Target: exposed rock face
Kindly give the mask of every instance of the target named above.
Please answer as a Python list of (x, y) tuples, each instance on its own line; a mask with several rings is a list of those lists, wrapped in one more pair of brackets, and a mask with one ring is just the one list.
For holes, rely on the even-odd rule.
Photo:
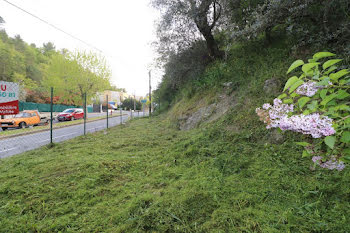
[(263, 88), (264, 92), (269, 95), (275, 95), (279, 93), (281, 84), (280, 80), (276, 78), (273, 78), (266, 80)]
[(273, 129), (270, 134), (269, 139), (269, 141), (273, 144), (282, 144), (285, 140), (284, 135), (276, 129)]
[(228, 82), (221, 84), (225, 87), (229, 87), (232, 86), (232, 82)]
[(218, 100), (214, 103), (204, 107), (199, 108), (197, 111), (191, 114), (184, 116), (182, 116), (179, 120), (179, 128), (182, 130), (188, 130), (199, 126), (200, 124), (214, 121), (218, 119), (231, 109), (233, 107), (236, 105), (236, 101), (234, 99), (233, 95), (228, 95), (224, 93), (217, 96)]
[(206, 107), (203, 107), (198, 110), (192, 114), (186, 117), (183, 117), (181, 118), (180, 127), (181, 130), (188, 130), (196, 127), (204, 120), (208, 119), (209, 116), (213, 113), (215, 105), (213, 104)]

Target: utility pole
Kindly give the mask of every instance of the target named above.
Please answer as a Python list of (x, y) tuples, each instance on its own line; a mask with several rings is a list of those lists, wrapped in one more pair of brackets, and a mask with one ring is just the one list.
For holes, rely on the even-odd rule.
[(149, 99), (150, 103), (149, 110), (149, 117), (151, 117), (151, 112), (152, 104), (151, 89), (152, 91), (151, 86), (151, 69), (149, 72)]
[(109, 119), (108, 114), (108, 104), (109, 106), (108, 101), (108, 95), (106, 95), (107, 109), (106, 113), (107, 111), (107, 123), (106, 121), (107, 125), (107, 130), (109, 127), (109, 121), (108, 117)]
[(53, 143), (53, 87), (51, 87), (51, 95), (50, 110), (50, 142), (52, 146)]
[(87, 96), (85, 91), (84, 96), (84, 135), (86, 135), (86, 125), (87, 111), (87, 102), (86, 104), (87, 100)]
[(136, 113), (136, 99), (135, 90), (134, 93), (134, 113)]

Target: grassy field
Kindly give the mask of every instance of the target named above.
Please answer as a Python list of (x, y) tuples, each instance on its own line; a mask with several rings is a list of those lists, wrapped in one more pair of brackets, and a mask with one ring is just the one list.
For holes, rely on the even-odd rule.
[[(134, 120), (122, 127), (118, 126), (107, 131), (93, 134), (56, 145), (52, 149), (44, 148), (9, 158), (0, 160), (0, 232), (211, 232), (350, 232), (350, 203), (349, 168), (342, 172), (309, 169), (310, 159), (300, 159), (300, 151), (291, 143), (286, 142), (279, 145), (269, 143), (262, 127), (255, 129), (248, 127), (258, 119), (243, 121), (244, 115), (235, 118), (229, 115), (224, 119), (214, 125), (189, 131), (179, 131), (163, 117)], [(242, 120), (240, 133), (225, 127), (229, 118), (236, 123)], [(255, 130), (256, 134), (250, 134), (251, 130)]]
[[(25, 133), (30, 133), (43, 130), (48, 130), (50, 129), (50, 125), (43, 125), (39, 126), (35, 126), (31, 128), (27, 128), (18, 130), (13, 130), (1, 131), (0, 134), (0, 140), (1, 138), (5, 138), (8, 136), (12, 136), (19, 135)], [(59, 123), (53, 124), (53, 129), (55, 129), (73, 125), (77, 125), (85, 123), (83, 119), (77, 119), (79, 120), (61, 122)], [(87, 119), (87, 122), (90, 122), (99, 120), (106, 119), (106, 116), (100, 116), (96, 117), (92, 117)], [(109, 117), (117, 117), (121, 115), (119, 114), (117, 114), (115, 115)]]

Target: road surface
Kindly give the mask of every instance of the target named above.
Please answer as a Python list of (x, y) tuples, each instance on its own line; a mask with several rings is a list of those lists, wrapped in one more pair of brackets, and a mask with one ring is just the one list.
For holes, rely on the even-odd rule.
[[(50, 143), (50, 130), (47, 131), (21, 136), (0, 140), (0, 159), (18, 154), (41, 147)], [(75, 125), (53, 130), (53, 142), (57, 143), (71, 139), (84, 134), (84, 129), (83, 124), (78, 124), (80, 125)], [(107, 128), (106, 119), (91, 122), (86, 123), (86, 133), (91, 133), (105, 129)], [(121, 124), (121, 117), (114, 117), (109, 119), (109, 127), (112, 127)], [(122, 116), (122, 122), (127, 121), (130, 117), (130, 112), (125, 111), (123, 114), (127, 114)], [(143, 116), (143, 112), (140, 112), (139, 117)], [(134, 117), (139, 115), (134, 113)]]

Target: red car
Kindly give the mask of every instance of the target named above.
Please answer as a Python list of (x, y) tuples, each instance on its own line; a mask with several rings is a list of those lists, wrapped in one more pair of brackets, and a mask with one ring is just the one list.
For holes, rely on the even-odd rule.
[(77, 108), (75, 109), (67, 109), (65, 110), (57, 116), (57, 120), (60, 121), (68, 121), (78, 119), (80, 119), (84, 118), (84, 113), (83, 109)]

